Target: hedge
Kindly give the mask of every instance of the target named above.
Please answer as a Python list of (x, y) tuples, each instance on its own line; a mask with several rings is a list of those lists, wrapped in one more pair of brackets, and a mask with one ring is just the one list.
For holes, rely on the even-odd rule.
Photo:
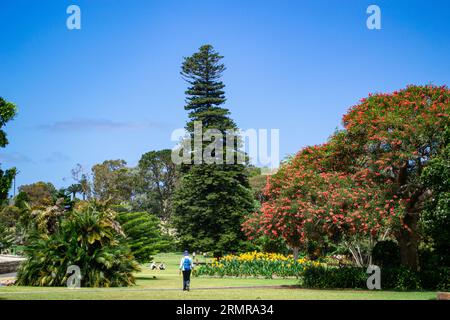
[[(450, 290), (450, 268), (446, 267), (442, 267), (431, 270), (424, 270), (420, 272), (413, 271), (405, 267), (397, 267), (393, 268), (381, 268), (381, 288), (384, 290), (433, 290), (446, 291)], [(320, 266), (318, 267), (309, 267), (304, 270), (301, 279), (301, 285), (307, 288), (330, 289), (338, 288), (341, 289), (345, 288), (352, 289), (367, 289), (366, 281), (368, 277), (365, 268), (351, 267), (338, 267)]]

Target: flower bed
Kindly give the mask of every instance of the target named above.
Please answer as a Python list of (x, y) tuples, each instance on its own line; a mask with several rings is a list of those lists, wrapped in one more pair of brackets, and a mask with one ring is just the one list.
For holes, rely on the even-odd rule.
[(294, 260), (293, 255), (288, 256), (272, 253), (249, 252), (238, 255), (228, 255), (219, 260), (214, 259), (212, 263), (198, 267), (195, 272), (195, 276), (213, 276), (256, 277), (263, 277), (267, 278), (280, 277), (300, 277), (305, 268), (310, 267), (323, 266), (324, 264), (317, 261), (311, 261), (305, 258)]

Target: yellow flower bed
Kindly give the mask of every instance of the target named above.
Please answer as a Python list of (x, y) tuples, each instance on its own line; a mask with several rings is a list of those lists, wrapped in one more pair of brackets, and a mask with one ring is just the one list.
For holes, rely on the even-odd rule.
[(197, 276), (205, 275), (214, 276), (233, 276), (256, 277), (263, 276), (269, 278), (276, 276), (281, 277), (299, 277), (306, 267), (317, 267), (326, 265), (317, 261), (312, 261), (304, 257), (296, 260), (295, 261), (292, 255), (286, 255), (275, 253), (265, 253), (255, 251), (238, 254), (240, 255), (227, 255), (219, 259), (213, 259), (212, 263), (208, 265), (203, 265), (195, 271)]

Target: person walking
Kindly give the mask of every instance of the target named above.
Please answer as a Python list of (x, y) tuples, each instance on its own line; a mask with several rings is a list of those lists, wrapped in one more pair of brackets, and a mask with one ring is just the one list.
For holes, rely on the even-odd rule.
[(193, 270), (194, 266), (193, 261), (190, 257), (188, 251), (186, 250), (180, 262), (180, 266), (179, 268), (183, 275), (183, 291), (189, 291), (190, 287), (190, 279), (191, 271)]

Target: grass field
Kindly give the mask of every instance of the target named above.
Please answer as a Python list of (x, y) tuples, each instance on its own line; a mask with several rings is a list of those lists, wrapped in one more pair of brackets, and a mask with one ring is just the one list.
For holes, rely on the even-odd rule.
[[(436, 299), (436, 292), (405, 292), (383, 291), (345, 290), (316, 290), (293, 288), (280, 288), (280, 286), (290, 286), (298, 284), (297, 279), (253, 279), (231, 278), (208, 278), (204, 277), (191, 279), (191, 292), (185, 292), (181, 291), (182, 280), (178, 272), (178, 266), (181, 255), (171, 254), (160, 254), (155, 257), (155, 261), (167, 264), (167, 270), (152, 270), (144, 266), (136, 276), (136, 286), (125, 288), (91, 288), (69, 289), (62, 287), (26, 287), (22, 286), (0, 287), (0, 299), (79, 299), (90, 300), (105, 299), (109, 300), (116, 299), (198, 299), (202, 300), (207, 299), (229, 300), (234, 299), (260, 299), (264, 300), (271, 299), (289, 300), (302, 299), (316, 300), (320, 299), (353, 300), (364, 300), (368, 299), (385, 300), (413, 300)], [(262, 286), (274, 286), (273, 288)]]

